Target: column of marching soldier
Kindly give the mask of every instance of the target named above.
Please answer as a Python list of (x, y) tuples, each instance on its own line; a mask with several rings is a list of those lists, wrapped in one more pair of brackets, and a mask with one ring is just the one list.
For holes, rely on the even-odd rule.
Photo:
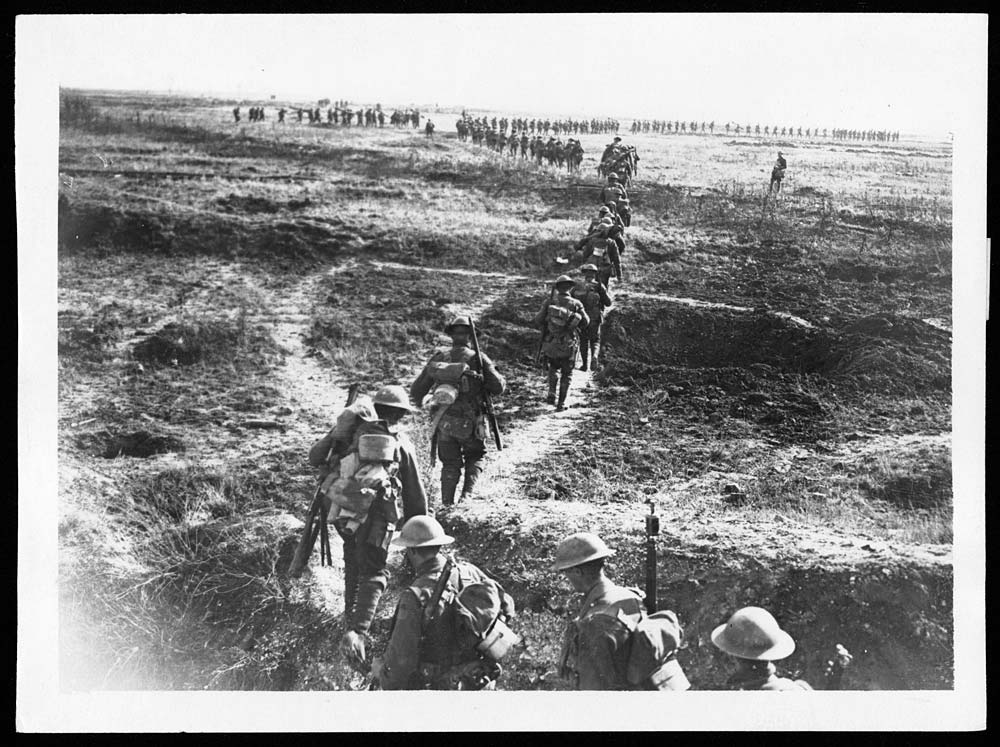
[[(331, 561), (326, 520), (331, 522), (343, 541), (345, 588), (343, 655), (361, 671), (370, 671), (372, 689), (494, 689), (502, 671), (501, 661), (519, 639), (508, 625), (516, 617), (512, 598), (486, 571), (446, 555), (442, 549), (454, 541), (431, 514), (412, 442), (400, 428), (400, 421), (423, 405), (432, 421), (431, 459), (440, 459), (441, 511), (473, 499), (491, 432), (497, 448), (503, 448), (490, 397), (504, 394), (506, 382), (491, 359), (480, 350), (474, 319), (459, 315), (444, 328), (452, 343), (435, 351), (408, 390), (396, 385), (383, 386), (372, 398), (352, 396), (330, 431), (312, 446), (308, 461), (322, 471), (313, 509), (290, 572), (299, 575), (318, 535), (322, 537), (321, 560)], [(645, 608), (648, 602), (641, 590), (616, 584), (605, 572), (605, 560), (616, 553), (597, 535), (579, 531), (558, 543), (551, 571), (562, 573), (580, 597), (580, 608), (567, 623), (557, 670), (574, 688), (586, 690), (687, 690), (691, 686), (676, 657), (684, 635), (675, 612)], [(632, 220), (627, 193), (613, 172), (601, 192), (601, 206), (582, 239), (574, 244), (582, 280), (563, 274), (555, 280), (533, 321), (542, 332), (538, 355), (547, 372), (547, 403), (562, 411), (579, 350), (584, 371), (599, 364), (602, 319), (611, 302), (611, 279), (620, 280), (624, 235)], [(777, 675), (774, 662), (792, 654), (795, 642), (765, 609), (745, 606), (714, 630), (711, 641), (730, 657), (732, 672), (725, 689), (810, 690), (809, 684)], [(370, 661), (367, 635), (388, 582), (386, 567), (389, 545), (402, 547), (415, 580), (401, 591), (386, 651)], [(829, 662), (828, 688), (851, 656), (838, 645), (838, 655)]]
[[(851, 140), (875, 142), (899, 142), (899, 131), (866, 129), (818, 128), (787, 127), (769, 126), (732, 124), (728, 121), (724, 126), (725, 134), (768, 136), (823, 138), (830, 137), (836, 140)], [(657, 134), (706, 133), (713, 134), (716, 127), (714, 120), (708, 123), (694, 121), (634, 120), (630, 128), (631, 134), (650, 133)]]
[[(326, 124), (331, 125), (366, 127), (384, 127), (387, 117), (380, 104), (376, 104), (374, 108), (368, 107), (361, 107), (354, 111), (346, 101), (337, 101), (334, 106), (327, 107), (325, 114)], [(414, 108), (404, 110), (394, 110), (388, 118), (389, 123), (396, 127), (408, 126), (415, 128), (419, 126), (421, 113)], [(301, 123), (305, 115), (311, 125), (323, 123), (324, 113), (319, 107), (314, 108), (292, 107), (291, 111), (296, 115), (297, 121)], [(266, 120), (265, 107), (251, 107), (248, 111), (248, 120), (252, 123)], [(277, 111), (278, 123), (284, 123), (289, 110), (281, 106)], [(241, 108), (237, 105), (232, 111), (235, 123), (241, 122)]]

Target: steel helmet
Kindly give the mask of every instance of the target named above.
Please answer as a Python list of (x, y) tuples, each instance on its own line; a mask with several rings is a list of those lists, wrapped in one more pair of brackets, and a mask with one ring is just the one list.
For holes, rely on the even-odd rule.
[(600, 208), (599, 213), (600, 214), (610, 214), (611, 210), (607, 205), (605, 205)]
[(447, 535), (439, 522), (433, 516), (419, 515), (410, 518), (404, 525), (396, 537), (392, 540), (391, 544), (407, 548), (441, 546), (451, 544), (455, 539)]
[(593, 263), (588, 263), (583, 265), (579, 268), (581, 272), (591, 271), (596, 273), (599, 269)]
[(611, 172), (607, 175), (608, 180), (613, 180), (611, 179), (617, 180), (619, 177), (617, 173), (615, 172)]
[(781, 629), (773, 616), (763, 608), (755, 607), (745, 607), (734, 613), (726, 623), (715, 628), (711, 635), (712, 642), (723, 651), (739, 658), (770, 661), (782, 659), (790, 655), (795, 649), (795, 642), (789, 634)]
[(470, 317), (466, 316), (455, 316), (445, 327), (445, 332), (450, 334), (452, 329), (457, 326), (462, 326), (471, 327), (472, 325)]
[(380, 389), (372, 399), (373, 404), (387, 406), (412, 411), (415, 409), (410, 402), (408, 394), (402, 386), (396, 385), (387, 385)]
[(588, 532), (580, 532), (569, 536), (561, 541), (557, 547), (555, 561), (551, 568), (556, 571), (562, 571), (593, 560), (612, 556), (616, 553), (607, 547), (605, 543), (596, 535)]
[(573, 278), (565, 274), (558, 277), (553, 285), (559, 286), (558, 285), (566, 283), (574, 284), (576, 282)]

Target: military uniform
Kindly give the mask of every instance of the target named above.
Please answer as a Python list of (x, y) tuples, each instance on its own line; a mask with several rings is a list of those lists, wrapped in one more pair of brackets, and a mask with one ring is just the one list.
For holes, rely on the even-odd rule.
[(794, 680), (776, 675), (773, 665), (760, 671), (742, 671), (738, 672), (727, 680), (726, 689), (731, 690), (770, 691), (812, 691), (813, 689), (805, 680)]
[(602, 190), (600, 197), (602, 204), (606, 204), (610, 202), (614, 202), (617, 208), (619, 201), (629, 199), (625, 189), (620, 183), (611, 183), (606, 185)]
[[(585, 595), (578, 613), (567, 625), (560, 660), (560, 676), (569, 680), (577, 690), (634, 690), (638, 687), (628, 682), (629, 643), (631, 632), (644, 615), (643, 596), (639, 590), (619, 586), (606, 578), (601, 578)], [(661, 686), (656, 689), (687, 689), (688, 683), (679, 664), (672, 655), (657, 671), (656, 680)], [(674, 679), (674, 686), (662, 687), (662, 683)]]
[(483, 404), (483, 388), (492, 395), (500, 395), (506, 390), (506, 383), (488, 356), (483, 352), (481, 371), (475, 351), (465, 346), (438, 349), (410, 387), (410, 398), (418, 404), (434, 385), (429, 369), (431, 363), (465, 363), (472, 372), (482, 374), (482, 381), (468, 376), (462, 376), (457, 398), (441, 415), (436, 427), (437, 453), (442, 463), (441, 476), (441, 495), (443, 504), (451, 504), (464, 468), (463, 496), (470, 496), (481, 473), (488, 427)]
[(557, 407), (563, 408), (572, 376), (578, 345), (577, 329), (568, 327), (561, 333), (552, 336), (549, 325), (550, 306), (556, 306), (566, 309), (579, 317), (579, 326), (587, 326), (591, 323), (582, 303), (569, 294), (573, 280), (569, 280), (568, 286), (561, 291), (557, 288), (555, 295), (547, 299), (534, 319), (534, 324), (542, 329), (545, 338), (541, 351), (545, 358), (548, 374), (548, 394), (547, 401), (551, 404), (556, 404), (555, 397), (557, 383), (559, 390)]
[[(335, 521), (335, 526), (343, 541), (345, 581), (345, 616), (348, 629), (362, 634), (368, 631), (374, 618), (378, 603), (387, 586), (386, 564), (388, 547), (395, 525), (413, 516), (426, 514), (427, 508), (426, 496), (418, 470), (414, 446), (407, 436), (383, 420), (363, 421), (356, 428), (353, 441), (355, 448), (361, 435), (372, 434), (387, 434), (395, 436), (399, 447), (398, 479), (401, 487), (396, 501), (376, 500), (372, 505), (367, 516), (355, 533), (347, 535)], [(334, 441), (329, 433), (313, 446), (309, 455), (310, 465), (326, 467), (326, 456)]]
[(591, 237), (586, 243), (582, 260), (584, 264), (591, 263), (597, 267), (598, 280), (606, 287), (610, 287), (610, 280), (613, 276), (616, 280), (621, 280), (621, 261), (618, 243), (609, 236), (610, 231), (595, 236)]
[(599, 281), (593, 281), (583, 280), (571, 290), (571, 295), (582, 303), (589, 318), (589, 324), (578, 326), (578, 332), (581, 346), (580, 350), (582, 363), (582, 370), (586, 371), (588, 367), (588, 355), (592, 362), (592, 366), (596, 368), (600, 348), (601, 330), (604, 311), (612, 302), (605, 286)]
[[(412, 585), (401, 592), (394, 619), (391, 635), (379, 675), (380, 687), (386, 690), (417, 689), (452, 690), (469, 688), (468, 682), (485, 676), (489, 680), (489, 666), (471, 649), (465, 650), (454, 641), (448, 639), (448, 630), (429, 630), (434, 622), (428, 624), (424, 617), (424, 608), (432, 597), (435, 586), (446, 562), (444, 556), (437, 554), (416, 569), (416, 578)], [(461, 562), (452, 569), (449, 586), (456, 593), (469, 584), (482, 582), (488, 577), (473, 564)], [(514, 615), (514, 602), (505, 591), (502, 596), (502, 613), (509, 618)]]

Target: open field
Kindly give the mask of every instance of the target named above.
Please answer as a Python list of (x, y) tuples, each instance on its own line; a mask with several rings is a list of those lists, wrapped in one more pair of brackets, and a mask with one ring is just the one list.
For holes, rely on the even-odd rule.
[[(594, 529), (619, 551), (609, 569), (619, 581), (641, 581), (644, 501), (652, 497), (662, 518), (659, 598), (682, 617), (688, 641), (678, 657), (695, 686), (708, 689), (725, 681), (725, 663), (707, 636), (739, 606), (757, 603), (771, 610), (800, 645), (785, 665), (816, 683), (835, 642), (856, 656), (844, 686), (853, 689), (932, 689), (952, 687), (951, 294), (951, 150), (943, 143), (780, 142), (790, 166), (780, 199), (764, 200), (775, 142), (723, 136), (627, 136), (641, 154), (621, 282), (606, 326), (602, 368), (592, 376), (577, 372), (569, 410), (557, 415), (543, 403), (544, 376), (532, 363), (538, 333), (529, 325), (549, 282), (597, 209), (596, 160), (609, 136), (580, 136), (586, 155), (579, 178), (503, 158), (454, 138), (454, 112), (430, 113), (439, 128), (433, 141), (417, 131), (276, 124), (272, 101), (264, 124), (232, 123), (232, 102), (93, 93), (94, 120), (64, 126), (60, 135), (59, 266), (60, 650), (63, 688), (344, 689), (364, 683), (337, 655), (342, 597), (339, 560), (294, 582), (284, 574), (315, 484), (305, 453), (328, 427), (351, 382), (410, 384), (454, 312), (471, 309), (481, 321), (481, 341), (511, 385), (497, 406), (509, 449), (491, 453), (482, 498), (439, 515), (463, 556), (494, 573), (515, 596), (524, 641), (500, 686), (509, 689), (560, 689), (554, 673), (562, 622), (573, 602), (569, 585), (547, 570), (557, 539), (577, 529)], [(392, 582), (372, 635), (379, 652), (405, 570), (392, 554)], [(420, 414), (412, 428), (420, 456), (427, 454), (426, 421)], [(422, 469), (435, 504), (438, 476), (425, 461)]]

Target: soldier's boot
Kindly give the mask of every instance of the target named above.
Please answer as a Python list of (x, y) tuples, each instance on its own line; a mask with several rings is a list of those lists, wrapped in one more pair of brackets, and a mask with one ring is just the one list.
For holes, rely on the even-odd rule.
[(448, 469), (443, 469), (441, 476), (441, 500), (442, 504), (447, 506), (454, 505), (455, 501), (455, 495), (460, 477), (460, 472)]
[(559, 397), (557, 405), (557, 410), (565, 410), (565, 402), (570, 384), (570, 380), (568, 376), (563, 378), (559, 387)]
[(482, 472), (482, 468), (478, 462), (466, 462), (465, 469), (463, 486), (460, 500), (464, 502), (469, 501), (473, 498), (475, 486)]
[(556, 401), (556, 396), (557, 374), (555, 370), (550, 370), (548, 376), (548, 392), (546, 402), (551, 405), (554, 405)]

